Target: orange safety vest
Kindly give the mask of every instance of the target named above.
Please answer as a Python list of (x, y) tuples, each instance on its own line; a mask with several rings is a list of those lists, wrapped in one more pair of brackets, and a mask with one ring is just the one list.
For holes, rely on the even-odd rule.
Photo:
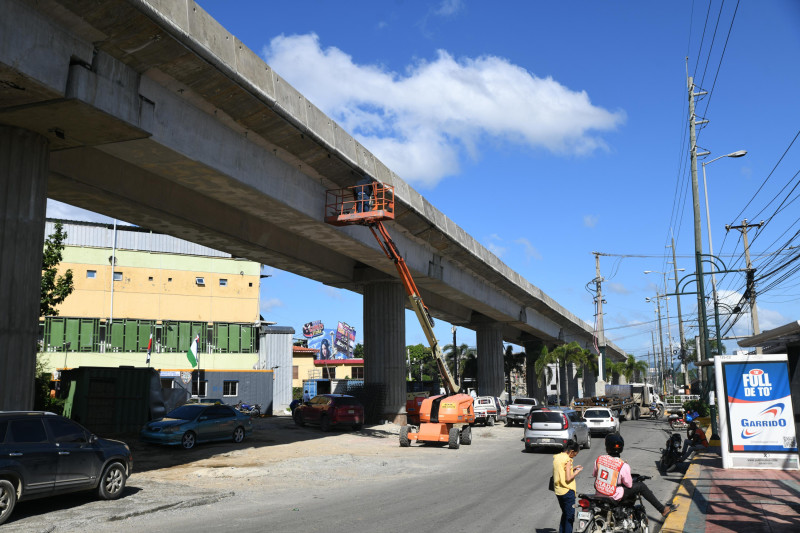
[(601, 455), (596, 461), (596, 465), (597, 473), (595, 483), (595, 489), (597, 493), (606, 496), (612, 496), (616, 493), (617, 482), (621, 469), (626, 462), (619, 458), (606, 455)]

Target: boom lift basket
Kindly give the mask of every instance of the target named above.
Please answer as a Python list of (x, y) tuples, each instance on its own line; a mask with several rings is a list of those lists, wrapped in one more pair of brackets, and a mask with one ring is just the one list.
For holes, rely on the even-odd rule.
[(341, 226), (357, 224), (367, 224), (382, 220), (389, 220), (394, 219), (394, 187), (378, 182), (374, 182), (369, 184), (352, 186), (347, 188), (330, 190), (326, 191), (325, 222), (337, 226)]

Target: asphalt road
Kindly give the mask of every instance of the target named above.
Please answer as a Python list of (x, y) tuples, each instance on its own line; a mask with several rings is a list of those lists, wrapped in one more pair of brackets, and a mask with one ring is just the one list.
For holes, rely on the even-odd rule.
[[(17, 531), (59, 533), (63, 531), (100, 532), (159, 532), (190, 531), (194, 533), (229, 531), (240, 533), (269, 531), (284, 532), (439, 532), (535, 531), (540, 533), (557, 531), (560, 512), (555, 496), (547, 488), (554, 450), (524, 453), (521, 427), (475, 428), (473, 444), (456, 450), (426, 445), (400, 448), (387, 438), (382, 451), (374, 456), (293, 457), (304, 478), (302, 484), (274, 469), (269, 484), (245, 476), (232, 490), (205, 489), (202, 477), (190, 484), (149, 483), (132, 478), (125, 496), (117, 502), (96, 502), (90, 496), (78, 495), (19, 504), (20, 516), (1, 527), (3, 533)], [(621, 432), (626, 444), (623, 456), (637, 473), (654, 477), (646, 483), (662, 502), (670, 502), (681, 478), (675, 474), (663, 478), (657, 471), (659, 451), (667, 437), (664, 421), (643, 420), (623, 423)], [(595, 438), (591, 449), (581, 451), (575, 461), (585, 467), (578, 479), (578, 492), (592, 492), (591, 468), (595, 459), (603, 450), (603, 438)], [(351, 470), (352, 476), (327, 476), (326, 462), (337, 462), (337, 469)], [(647, 503), (652, 531), (658, 531), (662, 517)], [(338, 437), (355, 438), (347, 433)]]

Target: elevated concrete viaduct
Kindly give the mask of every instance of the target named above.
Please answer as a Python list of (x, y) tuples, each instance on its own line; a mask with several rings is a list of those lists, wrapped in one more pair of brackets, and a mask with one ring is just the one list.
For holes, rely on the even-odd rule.
[[(331, 227), (322, 221), (326, 189), (353, 185), (365, 172), (395, 187), (396, 221), (388, 225), (434, 317), (478, 331), (480, 394), (499, 394), (503, 388), (502, 341), (518, 343), (529, 352), (529, 390), (535, 390), (531, 366), (541, 347), (574, 341), (591, 346), (593, 329), (512, 270), (429, 203), (191, 0), (4, 0), (0, 26), (0, 225), (0, 409), (31, 408), (40, 273), (46, 197), (58, 200), (234, 254), (364, 295), (365, 378), (386, 385), (384, 412), (391, 419), (404, 414), (404, 294), (395, 271), (365, 227)], [(616, 360), (624, 356), (622, 350), (610, 343), (606, 353)]]

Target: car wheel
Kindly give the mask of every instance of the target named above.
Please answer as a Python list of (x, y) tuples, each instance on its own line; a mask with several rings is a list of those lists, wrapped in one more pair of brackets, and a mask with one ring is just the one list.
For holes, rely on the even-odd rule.
[(352, 427), (353, 430), (357, 431), (361, 429), (362, 428), (362, 424), (353, 424)]
[(524, 449), (526, 453), (530, 453), (532, 452), (534, 448), (528, 444), (526, 443)]
[(112, 463), (105, 468), (98, 487), (98, 498), (105, 500), (111, 500), (119, 498), (125, 487), (126, 479), (124, 467), (119, 463)]
[(495, 421), (494, 417), (487, 417), (486, 424), (488, 426), (493, 426), (495, 425)]
[(634, 409), (634, 420), (639, 420), (640, 418), (640, 410), (639, 406), (635, 406)]
[(191, 449), (195, 446), (196, 442), (196, 437), (194, 433), (188, 430), (183, 436), (181, 440), (181, 446), (187, 450)]
[(326, 432), (330, 430), (331, 424), (328, 416), (322, 416), (320, 419), (320, 427), (323, 432)]
[(461, 434), (461, 443), (465, 445), (470, 445), (472, 440), (472, 434), (471, 429), (468, 425), (462, 429)]
[(13, 484), (7, 480), (0, 480), (0, 524), (4, 523), (11, 514), (15, 506), (17, 494)]
[(512, 420), (506, 419), (505, 422), (505, 427), (510, 427), (514, 425)]
[(305, 425), (302, 414), (299, 409), (296, 408), (294, 412), (293, 413), (293, 419), (296, 425), (301, 426), (301, 427)]
[(460, 432), (459, 428), (454, 427), (449, 430), (449, 439), (448, 444), (450, 449), (458, 449), (460, 446)]
[(589, 449), (591, 448), (591, 444), (592, 438), (591, 433), (587, 433), (586, 443), (585, 444), (584, 449)]
[(239, 426), (234, 430), (233, 435), (233, 442), (236, 443), (240, 443), (244, 440), (245, 436), (245, 431), (243, 427)]
[(410, 447), (411, 442), (408, 436), (409, 430), (410, 430), (409, 426), (402, 426), (400, 430), (399, 437), (399, 442), (401, 447)]

